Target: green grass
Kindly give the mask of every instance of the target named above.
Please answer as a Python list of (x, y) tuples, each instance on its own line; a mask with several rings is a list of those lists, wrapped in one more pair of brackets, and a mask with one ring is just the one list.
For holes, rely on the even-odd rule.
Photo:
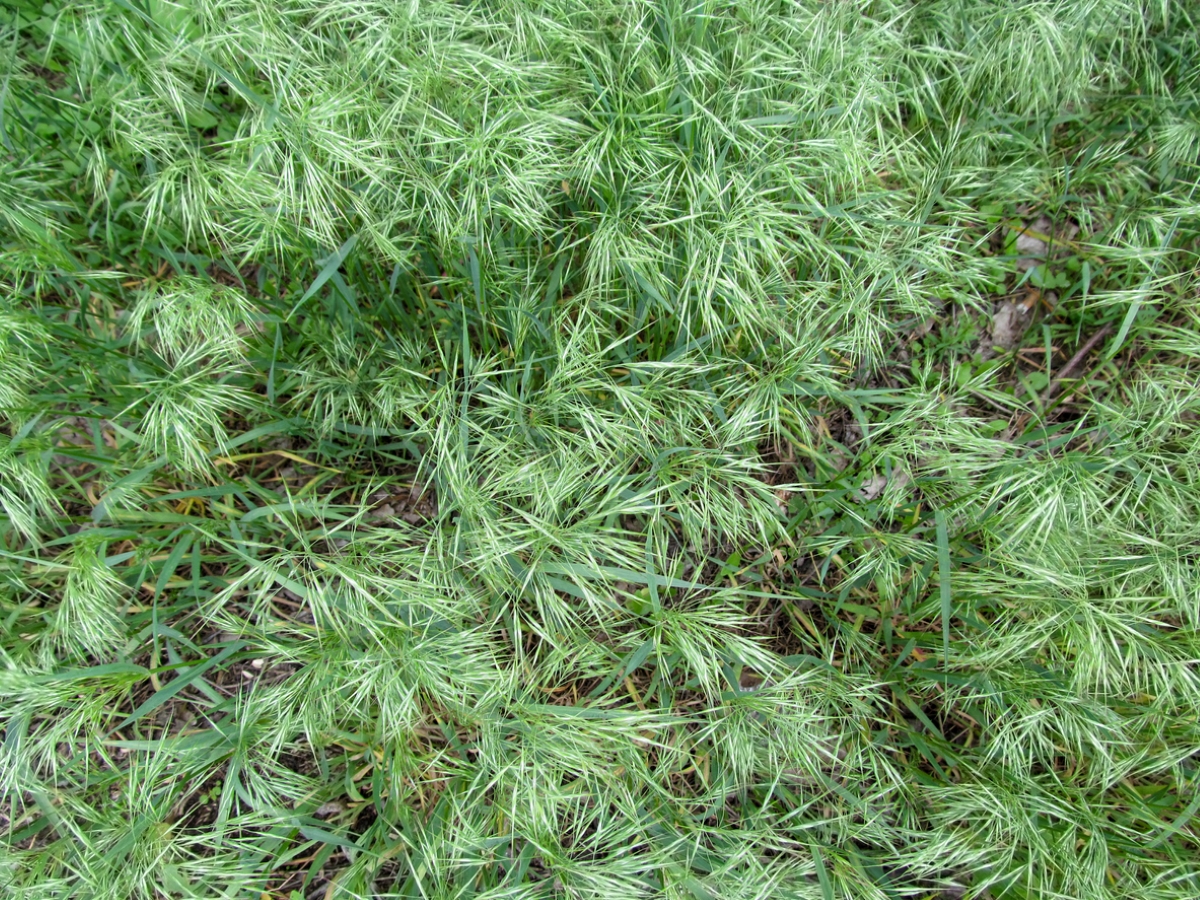
[(0, 888), (22, 898), (813, 898), (1181, 898), (1200, 897), (1200, 202), (1200, 12), (1186, 0), (697, 1), (521, 0), (88, 0), (67, 4), (4, 0), (0, 23)]

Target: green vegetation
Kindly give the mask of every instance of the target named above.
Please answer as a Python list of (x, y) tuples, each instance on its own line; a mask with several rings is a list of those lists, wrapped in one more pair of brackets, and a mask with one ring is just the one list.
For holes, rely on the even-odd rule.
[(813, 898), (1188, 898), (1200, 897), (1200, 203), (1200, 9), (1187, 0), (741, 0), (354, 0), (3, 0), (0, 14), (0, 888), (19, 898)]

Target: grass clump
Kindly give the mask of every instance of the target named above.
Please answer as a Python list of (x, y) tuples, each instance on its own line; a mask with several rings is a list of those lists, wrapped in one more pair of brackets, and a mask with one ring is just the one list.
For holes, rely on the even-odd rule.
[(1188, 2), (641, 2), (314, 3), (309, 0), (94, 0), (64, 5), (9, 0), (0, 23), (0, 697), (0, 885), (27, 898), (329, 897), (1192, 898), (1198, 895), (1200, 528), (1197, 14)]

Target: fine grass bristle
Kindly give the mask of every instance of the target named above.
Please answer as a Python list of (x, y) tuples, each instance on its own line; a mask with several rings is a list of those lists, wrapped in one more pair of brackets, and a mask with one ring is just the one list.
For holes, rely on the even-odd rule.
[(302, 0), (9, 0), (0, 21), (0, 889), (27, 898), (664, 898), (1192, 900), (1200, 894), (1200, 197), (1200, 12), (1186, 0), (880, 0), (345, 2)]

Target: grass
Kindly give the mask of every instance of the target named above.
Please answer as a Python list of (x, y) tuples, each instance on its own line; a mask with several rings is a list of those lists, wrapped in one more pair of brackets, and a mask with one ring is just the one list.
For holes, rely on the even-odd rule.
[(316, 2), (308, 0), (5, 0), (0, 19), (0, 725), (0, 887), (26, 898), (916, 898), (1193, 898), (1200, 895), (1200, 440), (1200, 279), (1200, 20), (1190, 2), (903, 0)]

